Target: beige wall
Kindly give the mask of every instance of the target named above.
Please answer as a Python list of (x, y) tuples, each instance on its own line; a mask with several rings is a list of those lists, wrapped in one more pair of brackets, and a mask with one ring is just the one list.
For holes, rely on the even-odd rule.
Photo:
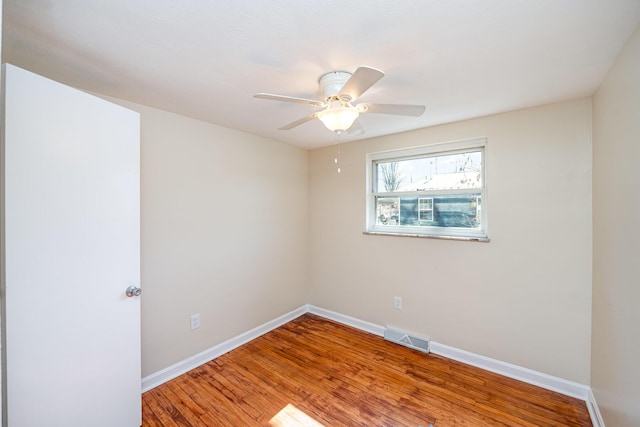
[(593, 315), (592, 356), (592, 387), (599, 407), (608, 426), (624, 427), (640, 425), (640, 232), (638, 225), (640, 212), (640, 28), (638, 28), (620, 54), (593, 99), (594, 129), (594, 182), (593, 189), (594, 211)]
[[(307, 151), (284, 144), (166, 112), (119, 101), (123, 104), (141, 113), (141, 165), (142, 289), (142, 358), (143, 376), (149, 375), (306, 304), (308, 219)], [(189, 318), (197, 312), (201, 315), (201, 328), (191, 332)]]
[[(591, 99), (578, 100), (518, 111), (342, 145), (342, 173), (337, 175), (333, 163), (334, 148), (316, 149), (309, 154), (311, 295), (310, 303), (382, 325), (389, 325), (431, 337), (434, 341), (584, 384), (589, 384), (590, 366), (591, 267)], [(489, 243), (363, 235), (365, 224), (365, 153), (483, 136), (488, 138), (486, 159), (488, 192)], [(404, 297), (404, 310), (393, 310), (393, 296)]]

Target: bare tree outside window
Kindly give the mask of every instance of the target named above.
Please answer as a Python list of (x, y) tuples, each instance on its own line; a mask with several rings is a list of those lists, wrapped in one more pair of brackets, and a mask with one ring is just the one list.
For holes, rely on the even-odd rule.
[(400, 175), (398, 167), (398, 162), (391, 162), (389, 163), (385, 163), (380, 165), (380, 169), (382, 173), (382, 178), (386, 192), (391, 192), (395, 191), (399, 188), (402, 181), (402, 177)]

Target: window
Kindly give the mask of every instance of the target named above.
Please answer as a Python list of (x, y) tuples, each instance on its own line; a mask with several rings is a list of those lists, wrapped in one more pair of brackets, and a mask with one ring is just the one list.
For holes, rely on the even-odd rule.
[(421, 225), (425, 221), (429, 222), (433, 222), (433, 198), (418, 198), (418, 218)]
[(481, 240), (487, 240), (485, 161), (486, 138), (438, 144), (407, 149), (367, 154), (367, 232), (374, 234), (388, 234)]

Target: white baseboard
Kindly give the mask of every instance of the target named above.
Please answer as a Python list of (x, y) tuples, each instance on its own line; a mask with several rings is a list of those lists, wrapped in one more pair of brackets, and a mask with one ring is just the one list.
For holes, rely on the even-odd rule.
[(294, 319), (308, 312), (308, 306), (305, 305), (242, 334), (228, 340), (164, 369), (143, 378), (141, 386), (142, 392), (147, 391), (160, 385), (218, 357)]
[(592, 389), (589, 390), (588, 398), (586, 402), (589, 413), (592, 421), (593, 427), (605, 427), (604, 421), (599, 409)]
[(326, 318), (351, 327), (380, 336), (383, 336), (385, 327), (338, 313), (311, 305), (307, 305), (308, 309), (307, 312)]
[(432, 353), (492, 372), (566, 395), (587, 401), (590, 388), (587, 386), (560, 378), (549, 375), (480, 355), (448, 346), (432, 341), (430, 349)]
[[(142, 392), (147, 391), (184, 373), (216, 358), (288, 322), (306, 313), (314, 314), (379, 336), (383, 336), (385, 327), (335, 312), (311, 305), (305, 305), (286, 314), (202, 352), (142, 379)], [(435, 342), (431, 341), (430, 348), (432, 353), (505, 376), (576, 398), (585, 401), (594, 427), (605, 427), (591, 388), (584, 385), (483, 356)]]

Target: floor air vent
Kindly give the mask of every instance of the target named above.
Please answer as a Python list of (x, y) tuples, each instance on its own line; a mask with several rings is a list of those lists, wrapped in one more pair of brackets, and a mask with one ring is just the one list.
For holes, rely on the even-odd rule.
[(384, 338), (389, 341), (402, 345), (424, 352), (429, 353), (429, 348), (430, 340), (410, 335), (404, 332), (395, 330), (387, 327), (384, 332)]

